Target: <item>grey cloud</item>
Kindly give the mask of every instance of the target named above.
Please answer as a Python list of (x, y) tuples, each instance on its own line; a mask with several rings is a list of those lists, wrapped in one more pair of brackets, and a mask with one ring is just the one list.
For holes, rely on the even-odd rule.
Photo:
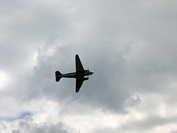
[(177, 120), (176, 122), (176, 118), (170, 118), (162, 117), (155, 115), (149, 115), (144, 119), (139, 121), (129, 122), (128, 122), (120, 128), (120, 130), (129, 129), (131, 128), (132, 130), (142, 132), (147, 132), (157, 127), (166, 127), (164, 126), (168, 127), (168, 124), (176, 124)]
[[(53, 125), (49, 128), (48, 133), (59, 133), (57, 132), (62, 133), (72, 133), (76, 131), (74, 129), (70, 128), (67, 126), (61, 123), (56, 123), (58, 124)], [(68, 130), (67, 130), (63, 128), (68, 128)]]
[[(17, 1), (19, 2), (13, 2), (13, 4), (10, 3), (12, 2), (6, 2), (1, 5), (3, 10), (3, 12), (1, 12), (0, 18), (2, 21), (0, 22), (1, 32), (0, 48), (1, 48), (0, 58), (1, 66), (4, 69), (16, 66), (20, 66), (25, 62), (29, 60), (29, 57), (31, 57), (35, 50), (46, 41), (44, 38), (48, 38), (51, 34), (55, 33), (61, 36), (66, 35), (71, 28), (72, 26), (70, 22), (71, 17), (69, 13), (65, 14), (66, 10), (55, 11), (57, 12), (54, 11), (50, 4), (44, 2), (42, 7), (41, 5), (40, 7), (41, 2), (35, 2), (36, 6), (38, 6), (38, 8), (34, 8), (34, 7), (33, 3), (29, 2), (28, 4), (21, 2)], [(66, 8), (68, 8), (67, 6), (66, 4)]]
[(59, 122), (55, 124), (49, 123), (37, 124), (33, 123), (33, 120), (29, 118), (29, 119), (19, 121), (17, 129), (13, 129), (12, 132), (14, 133), (18, 133), (16, 132), (20, 133), (22, 132), (35, 133), (71, 133), (75, 132), (75, 130), (64, 124), (60, 122)]
[(137, 123), (139, 127), (143, 127), (147, 129), (149, 128), (150, 129), (157, 126), (161, 126), (171, 123), (176, 123), (176, 118), (170, 118), (172, 119), (167, 118), (163, 118), (158, 116), (150, 116), (144, 121), (139, 122), (139, 124)]
[[(154, 87), (153, 91), (157, 91), (154, 88), (162, 82), (166, 81), (166, 77), (173, 75), (176, 70), (174, 60), (176, 56), (169, 54), (171, 53), (175, 53), (175, 47), (173, 44), (176, 40), (172, 42), (167, 42), (171, 45), (166, 45), (157, 35), (162, 27), (157, 25), (151, 34), (147, 34), (147, 30), (150, 24), (157, 24), (157, 19), (162, 25), (165, 20), (153, 17), (148, 9), (152, 8), (145, 4), (142, 6), (146, 7), (145, 12), (137, 12), (140, 10), (144, 11), (139, 2), (136, 10), (134, 5), (130, 9), (134, 11), (127, 10), (131, 4), (123, 5), (121, 9), (126, 9), (121, 12), (116, 14), (115, 17), (106, 15), (107, 14), (113, 14), (120, 9), (117, 9), (112, 11), (98, 12), (103, 10), (106, 6), (101, 3), (99, 7), (95, 5), (95, 10), (89, 12), (83, 12), (91, 18), (89, 15), (97, 11), (99, 15), (91, 21), (88, 20), (90, 28), (89, 33), (87, 30), (83, 37), (84, 38), (78, 45), (75, 41), (63, 39), (68, 45), (63, 47), (59, 46), (53, 56), (39, 56), (38, 65), (36, 67), (37, 79), (35, 79), (36, 83), (43, 87), (43, 82), (48, 79), (51, 83), (46, 82), (43, 88), (41, 86), (41, 91), (44, 89), (45, 95), (48, 95), (48, 88), (57, 88), (62, 87), (59, 89), (54, 91), (52, 95), (56, 95), (53, 97), (66, 97), (70, 95), (75, 97), (70, 91), (68, 94), (67, 90), (62, 88), (71, 88), (68, 90), (74, 91), (74, 81), (65, 81), (63, 80), (57, 84), (53, 84), (52, 79), (54, 81), (52, 72), (58, 70), (67, 72), (71, 70), (75, 70), (74, 65), (74, 56), (77, 52), (81, 56), (84, 66), (87, 66), (95, 72), (93, 76), (90, 77), (90, 81), (84, 83), (83, 87), (84, 91), (81, 98), (84, 101), (93, 103), (104, 106), (107, 108), (121, 109), (124, 102), (131, 94), (134, 90), (141, 89), (149, 91)], [(125, 41), (121, 40), (122, 36), (127, 36), (129, 40)], [(160, 9), (153, 12), (162, 12), (164, 8)], [(130, 48), (129, 53), (128, 53), (123, 49)], [(127, 20), (127, 21), (131, 22), (126, 25), (123, 22)], [(151, 20), (150, 22), (146, 20), (151, 15)], [(126, 60), (126, 56), (131, 57), (131, 60)], [(128, 16), (121, 18), (122, 13)], [(161, 34), (163, 38), (166, 38), (165, 34)], [(129, 11), (133, 16), (127, 14)], [(66, 84), (64, 87), (60, 84)], [(166, 29), (170, 31), (170, 27)], [(121, 21), (118, 21), (120, 16)], [(85, 36), (89, 36), (86, 39)], [(135, 49), (131, 49), (135, 46)]]
[[(125, 99), (129, 97), (129, 89), (131, 88), (126, 87), (126, 75), (125, 77), (127, 67), (126, 60), (124, 59), (121, 50), (120, 52), (118, 46), (123, 44), (118, 44), (111, 41), (111, 37), (108, 36), (106, 39), (104, 37), (109, 34), (109, 32), (100, 30), (108, 28), (114, 30), (113, 34), (119, 33), (110, 25), (104, 25), (105, 21), (100, 21), (103, 19), (108, 19), (106, 15), (101, 18), (99, 17), (91, 23), (92, 25), (94, 22), (97, 24), (92, 26), (89, 32), (83, 36), (85, 39), (83, 42), (78, 42), (81, 44), (77, 44), (71, 40), (66, 42), (73, 44), (67, 46), (69, 47), (64, 46), (64, 48), (60, 47), (59, 46), (55, 53), (52, 57), (39, 57), (41, 60), (38, 60), (38, 66), (36, 66), (37, 70), (37, 81), (35, 78), (36, 83), (40, 84), (39, 83), (42, 78), (45, 78), (45, 75), (41, 75), (43, 72), (47, 74), (47, 71), (43, 69), (48, 68), (48, 76), (50, 73), (50, 81), (54, 80), (51, 74), (53, 72), (56, 70), (60, 70), (62, 73), (62, 69), (56, 67), (57, 65), (63, 68), (64, 63), (69, 59), (71, 61), (67, 61), (67, 65), (64, 69), (66, 72), (70, 70), (75, 70), (74, 65), (74, 56), (77, 52), (81, 56), (84, 66), (88, 67), (87, 66), (95, 72), (94, 75), (89, 79), (92, 83), (89, 87), (89, 82), (85, 82), (83, 86), (88, 87), (80, 100), (93, 103), (91, 104), (96, 103), (96, 105), (102, 105), (109, 108), (110, 107), (117, 110), (121, 110), (122, 105)], [(66, 89), (62, 89), (63, 92), (58, 92), (62, 90), (58, 90), (60, 89), (54, 91), (54, 95), (58, 96), (59, 98), (62, 93), (62, 97), (65, 97), (71, 93), (70, 91), (67, 95)], [(73, 92), (75, 87), (68, 84), (68, 86), (63, 88), (70, 88)], [(52, 86), (53, 83), (51, 82), (50, 88), (59, 88), (57, 87), (62, 85), (56, 85)], [(46, 87), (46, 89), (42, 88), (47, 92), (46, 95), (48, 95), (48, 91), (47, 91), (49, 87)], [(109, 23), (114, 22), (113, 15)], [(41, 62), (45, 58), (46, 62), (43, 63)], [(51, 66), (52, 62), (56, 65)], [(64, 83), (68, 82), (62, 80), (63, 84)], [(100, 12), (99, 11), (100, 15), (105, 14)], [(85, 36), (88, 34), (88, 36), (86, 39)], [(66, 70), (66, 67), (71, 68)], [(70, 58), (67, 58), (69, 54)], [(86, 12), (87, 16), (89, 13)], [(73, 67), (68, 67), (70, 65)], [(44, 65), (40, 65), (41, 63)], [(39, 73), (38, 71), (42, 71)], [(82, 34), (79, 35), (82, 36)], [(95, 12), (90, 12), (93, 13)]]
[(169, 133), (177, 133), (177, 131), (172, 131)]
[[(96, 73), (92, 76), (91, 76), (89, 81), (85, 82), (79, 95), (79, 101), (99, 105), (104, 106), (107, 108), (111, 108), (120, 110), (124, 101), (129, 95), (126, 88), (123, 89), (126, 66), (126, 61), (122, 58), (120, 52), (113, 49), (117, 46), (108, 42), (103, 43), (105, 44), (99, 44), (103, 48), (94, 50), (94, 47), (91, 49), (96, 52), (89, 51), (82, 55), (80, 57), (86, 70), (87, 66)], [(45, 63), (39, 62), (38, 66), (36, 66), (36, 75), (34, 80), (35, 84), (39, 84), (40, 88), (34, 90), (37, 90), (41, 89), (40, 95), (43, 91), (47, 95), (53, 94), (60, 101), (61, 98), (66, 98), (71, 95), (72, 97), (76, 97), (75, 90), (75, 80), (72, 81), (68, 79), (62, 79), (59, 83), (55, 83), (54, 76), (54, 72), (59, 69), (62, 73), (62, 67), (64, 72), (68, 72), (73, 70), (73, 68), (75, 72), (75, 64), (74, 58), (75, 54), (70, 55), (70, 47), (65, 47), (64, 49), (59, 47), (59, 49), (63, 49), (62, 52), (64, 52), (66, 56), (62, 56), (60, 53), (61, 50), (57, 50), (55, 54), (51, 57), (45, 57)], [(71, 58), (68, 58), (67, 54), (68, 52)], [(103, 53), (104, 49), (108, 52)], [(48, 81), (47, 84), (43, 81)], [(39, 57), (42, 62), (43, 59)], [(44, 88), (40, 87), (44, 85)], [(58, 68), (55, 66), (59, 66)], [(61, 84), (65, 84), (64, 86)]]

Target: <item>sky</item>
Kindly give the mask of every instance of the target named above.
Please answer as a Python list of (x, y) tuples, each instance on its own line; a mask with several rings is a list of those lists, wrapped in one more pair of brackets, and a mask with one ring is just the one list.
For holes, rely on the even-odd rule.
[[(107, 1), (97, 0), (32, 0), (28, 1), (20, 0), (0, 0), (0, 103), (0, 129), (1, 133), (108, 133), (177, 133), (177, 65), (176, 61), (177, 55), (177, 40), (176, 36), (177, 32), (177, 1), (173, 0), (146, 0), (142, 1), (138, 0), (111, 0)], [(75, 72), (75, 54), (79, 55), (85, 69), (89, 69), (95, 73), (89, 77), (89, 80), (84, 82), (79, 92), (75, 94), (75, 79), (62, 79), (56, 84), (54, 72), (58, 70), (62, 73)]]

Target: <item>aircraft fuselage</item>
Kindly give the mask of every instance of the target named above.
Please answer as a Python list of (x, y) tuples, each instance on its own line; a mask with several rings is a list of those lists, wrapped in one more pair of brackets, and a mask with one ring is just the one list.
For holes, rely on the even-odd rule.
[(88, 76), (93, 74), (93, 72), (89, 71), (88, 71), (84, 72), (76, 72), (68, 73), (60, 75), (60, 77), (69, 78), (74, 78)]

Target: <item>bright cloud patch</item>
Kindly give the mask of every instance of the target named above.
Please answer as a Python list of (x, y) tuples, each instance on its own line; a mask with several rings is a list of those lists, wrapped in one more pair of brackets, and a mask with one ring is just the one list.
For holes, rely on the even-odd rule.
[(0, 86), (0, 90), (3, 90), (10, 82), (10, 78), (9, 77), (5, 72), (1, 71), (0, 74), (0, 80), (1, 78)]

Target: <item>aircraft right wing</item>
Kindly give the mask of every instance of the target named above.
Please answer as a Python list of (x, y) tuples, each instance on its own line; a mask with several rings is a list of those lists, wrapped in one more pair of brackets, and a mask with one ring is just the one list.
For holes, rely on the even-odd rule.
[(84, 69), (80, 60), (79, 56), (76, 54), (75, 58), (76, 68), (76, 72), (80, 72), (85, 70)]
[(80, 89), (84, 81), (85, 80), (80, 80), (76, 78), (76, 91), (77, 93)]

